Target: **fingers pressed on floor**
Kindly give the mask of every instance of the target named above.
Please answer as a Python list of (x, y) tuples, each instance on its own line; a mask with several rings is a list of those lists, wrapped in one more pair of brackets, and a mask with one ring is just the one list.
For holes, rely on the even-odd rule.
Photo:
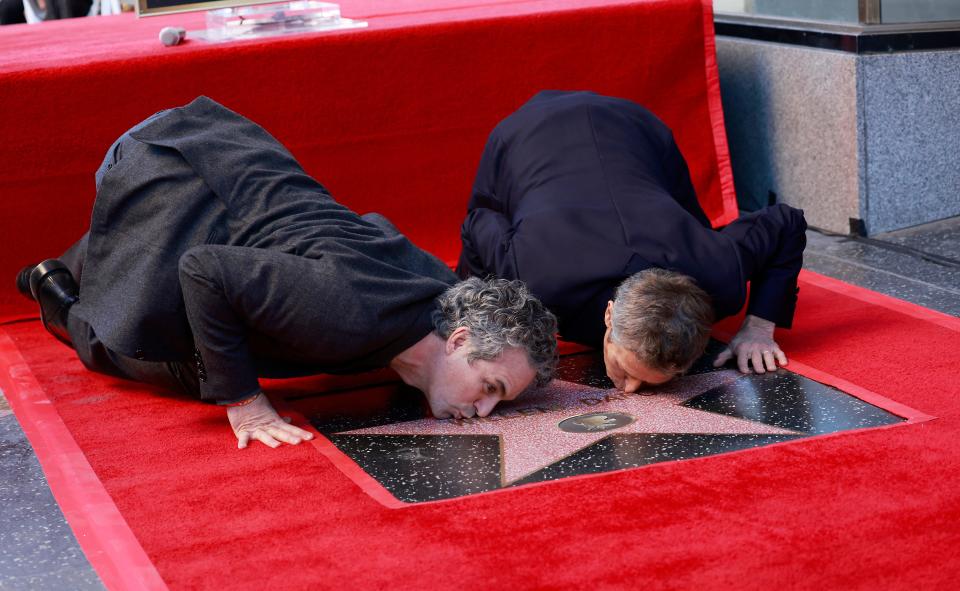
[(287, 425), (283, 428), (289, 433), (293, 435), (302, 439), (313, 439), (313, 434), (308, 431), (293, 425)]
[(289, 432), (285, 429), (286, 425), (282, 426), (273, 426), (269, 428), (269, 434), (276, 439), (284, 443), (294, 445), (300, 443), (301, 438)]
[(777, 368), (776, 360), (775, 360), (773, 352), (767, 351), (763, 353), (763, 361), (767, 370), (770, 371), (775, 371)]
[(252, 437), (257, 440), (272, 448), (277, 448), (281, 443), (278, 441), (267, 432), (262, 429), (258, 429), (253, 433)]
[(732, 354), (729, 348), (723, 350), (717, 357), (713, 363), (714, 367), (718, 367), (722, 365), (728, 361), (732, 356)]

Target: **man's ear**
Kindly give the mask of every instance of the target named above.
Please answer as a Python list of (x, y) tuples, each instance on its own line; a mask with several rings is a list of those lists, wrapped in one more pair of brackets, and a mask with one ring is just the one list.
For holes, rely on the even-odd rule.
[(461, 347), (468, 345), (470, 333), (469, 327), (457, 327), (448, 337), (445, 344), (445, 351), (448, 355), (454, 352)]
[(604, 321), (607, 328), (612, 328), (612, 322), (613, 306), (614, 302), (609, 300), (604, 315)]

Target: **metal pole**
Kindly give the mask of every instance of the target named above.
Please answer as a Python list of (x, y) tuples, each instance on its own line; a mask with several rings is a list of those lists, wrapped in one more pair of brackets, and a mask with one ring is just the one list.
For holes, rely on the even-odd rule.
[(874, 24), (879, 24), (882, 22), (881, 5), (881, 0), (859, 0), (859, 19), (860, 23), (865, 25)]

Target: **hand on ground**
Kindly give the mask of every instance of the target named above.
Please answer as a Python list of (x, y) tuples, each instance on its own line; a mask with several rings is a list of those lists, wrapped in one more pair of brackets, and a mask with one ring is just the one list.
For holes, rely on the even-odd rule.
[(774, 323), (749, 314), (740, 329), (728, 345), (718, 356), (713, 365), (719, 367), (735, 356), (740, 372), (747, 374), (751, 373), (751, 364), (755, 373), (762, 374), (768, 371), (775, 371), (779, 365), (784, 366), (788, 364), (788, 359), (773, 338), (775, 327)]
[(227, 408), (228, 419), (238, 440), (238, 449), (245, 449), (251, 440), (257, 440), (274, 449), (283, 443), (295, 445), (305, 440), (313, 439), (313, 434), (301, 428), (288, 424), (287, 420), (279, 416), (266, 397), (261, 393), (249, 404), (241, 406), (232, 406)]

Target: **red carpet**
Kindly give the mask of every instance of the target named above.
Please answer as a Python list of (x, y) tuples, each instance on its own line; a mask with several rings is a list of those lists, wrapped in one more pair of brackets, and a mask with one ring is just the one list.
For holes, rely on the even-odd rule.
[[(85, 372), (69, 351), (44, 334), (35, 322), (7, 325), (0, 338), (4, 367), (1, 383), (36, 448), (56, 494), (90, 557), (112, 588), (262, 588), (266, 587), (317, 588), (603, 588), (894, 589), (951, 588), (960, 567), (960, 389), (957, 385), (959, 320), (805, 272), (795, 329), (780, 336), (792, 361), (939, 418), (921, 423), (819, 437), (731, 454), (575, 479), (442, 502), (390, 509), (365, 494), (311, 445), (273, 451), (257, 446), (239, 453), (228, 431), (222, 411)], [(272, 396), (322, 387), (333, 379), (316, 379), (273, 384)]]

